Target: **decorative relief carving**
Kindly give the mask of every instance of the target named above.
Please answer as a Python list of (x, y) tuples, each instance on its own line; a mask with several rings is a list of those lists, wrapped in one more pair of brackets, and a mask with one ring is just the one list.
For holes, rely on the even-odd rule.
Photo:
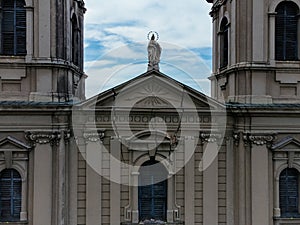
[(172, 105), (163, 99), (157, 96), (150, 96), (148, 97), (147, 97), (141, 100), (134, 105), (134, 107), (165, 107), (170, 106)]
[(64, 138), (66, 141), (70, 141), (69, 140), (71, 136), (71, 131), (69, 130), (65, 130), (64, 133)]
[(178, 143), (178, 139), (175, 133), (174, 135), (170, 135), (169, 137), (170, 143), (170, 145), (173, 150), (177, 147)]
[[(167, 123), (179, 123), (177, 122), (190, 123), (196, 122), (205, 123), (211, 123), (211, 117), (209, 116), (204, 116), (184, 115), (181, 117), (177, 115), (176, 116), (164, 115), (156, 114), (156, 116), (160, 118), (160, 119), (159, 123), (164, 121)], [(126, 122), (133, 122), (138, 123), (142, 122), (145, 123), (150, 121), (153, 117), (153, 115), (142, 115), (144, 116), (138, 115), (130, 115), (129, 117), (125, 117), (121, 115), (117, 115), (112, 118), (110, 116), (104, 115), (97, 115), (96, 120), (98, 122), (111, 122), (113, 118), (114, 122), (121, 122), (119, 123)]]
[(248, 141), (249, 141), (254, 144), (259, 145), (263, 145), (271, 143), (275, 138), (276, 137), (272, 134), (260, 135), (250, 135), (252, 134), (248, 135)]
[(240, 133), (233, 133), (233, 138), (235, 145), (238, 145), (239, 143), (240, 137)]
[(222, 135), (218, 133), (200, 132), (200, 138), (202, 143), (206, 143), (205, 142), (209, 143), (213, 143), (217, 142), (221, 139)]
[(80, 9), (81, 8), (83, 11), (84, 13), (86, 11), (85, 4), (83, 0), (76, 0), (76, 1), (78, 5)]
[(35, 131), (25, 131), (25, 135), (26, 139), (30, 141), (34, 146), (38, 143), (39, 144), (46, 144), (50, 143), (52, 145), (58, 145), (61, 138), (61, 132), (58, 130), (37, 130)]
[(235, 133), (233, 134), (233, 138), (236, 144), (238, 144), (240, 140), (240, 135), (242, 135), (243, 140), (245, 144), (245, 145), (250, 144), (260, 145), (264, 145), (266, 144), (269, 148), (273, 142), (276, 138), (276, 135), (273, 133), (248, 133), (243, 132), (239, 133)]
[(94, 142), (103, 141), (103, 140), (105, 136), (105, 131), (103, 130), (89, 130), (84, 132), (83, 136), (86, 142)]
[(214, 17), (218, 14), (217, 13), (221, 7), (222, 5), (226, 4), (227, 0), (218, 0), (213, 4), (210, 14), (213, 18)]
[(25, 135), (26, 139), (30, 141), (34, 147), (37, 143), (40, 144), (46, 144), (50, 143), (52, 145), (59, 145), (59, 142), (62, 137), (62, 131), (63, 133), (63, 137), (66, 141), (70, 139), (71, 134), (70, 130), (34, 130), (32, 131), (25, 131)]

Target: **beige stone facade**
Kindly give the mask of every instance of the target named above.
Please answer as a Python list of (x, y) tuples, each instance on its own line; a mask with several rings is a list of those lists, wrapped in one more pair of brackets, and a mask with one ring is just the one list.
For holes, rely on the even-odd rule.
[(212, 83), (212, 99), (189, 87), (154, 69), (137, 76), (131, 80), (84, 101), (83, 43), (82, 39), (84, 4), (81, 0), (53, 1), (26, 1), (26, 55), (0, 55), (0, 224), (57, 225), (134, 225), (150, 219), (160, 220), (169, 225), (283, 225), (300, 223), (300, 199), (299, 194), (300, 150), (299, 60), (276, 60), (275, 29), (278, 7), (283, 1), (300, 6), (299, 0), (282, 1), (274, 0), (207, 1), (212, 3), (213, 37), (213, 73), (210, 79)]

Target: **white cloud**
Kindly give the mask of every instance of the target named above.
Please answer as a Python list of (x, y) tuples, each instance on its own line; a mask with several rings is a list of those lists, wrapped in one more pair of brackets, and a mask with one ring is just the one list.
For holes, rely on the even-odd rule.
[[(124, 81), (128, 78), (145, 72), (147, 65), (147, 51), (146, 49), (148, 32), (152, 30), (158, 32), (160, 36), (160, 42), (163, 48), (161, 67), (162, 72), (169, 73), (173, 73), (175, 69), (178, 71), (182, 71), (190, 76), (194, 79), (206, 79), (209, 75), (210, 71), (199, 57), (186, 50), (189, 49), (198, 49), (211, 46), (211, 19), (208, 14), (211, 6), (212, 5), (203, 0), (187, 0), (183, 1), (175, 0), (132, 0), (128, 1), (122, 0), (101, 1), (97, 0), (86, 0), (87, 13), (85, 15), (85, 45), (86, 51), (92, 49), (97, 55), (93, 62), (85, 62), (86, 71), (89, 76), (87, 83), (87, 97), (96, 94), (100, 89), (103, 90), (103, 86), (107, 87)], [(178, 77), (181, 83), (184, 79), (187, 84), (189, 78)], [(104, 79), (114, 74), (112, 79), (108, 82)]]
[[(151, 30), (159, 32), (162, 41), (168, 42), (188, 47), (196, 47), (211, 46), (211, 19), (208, 14), (211, 6), (212, 5), (203, 0), (187, 0), (183, 1), (175, 0), (129, 0), (131, 1), (119, 0), (102, 1), (96, 0), (86, 0), (87, 12), (85, 16), (85, 20), (86, 24), (98, 24), (100, 29), (111, 32), (119, 36), (126, 37), (134, 42), (145, 41), (147, 33)], [(96, 38), (102, 39), (101, 30), (97, 32), (93, 31), (93, 34), (89, 34), (89, 30), (86, 30), (86, 37), (92, 36)], [(108, 28), (106, 27), (113, 24), (115, 25)], [(126, 23), (132, 24), (129, 27)]]

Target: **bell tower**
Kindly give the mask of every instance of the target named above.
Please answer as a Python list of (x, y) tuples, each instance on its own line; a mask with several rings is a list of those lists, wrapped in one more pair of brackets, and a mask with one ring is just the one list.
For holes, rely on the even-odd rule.
[(227, 102), (254, 104), (291, 103), (300, 103), (300, 50), (299, 19), (300, 0), (241, 0), (237, 1), (227, 0), (206, 0), (213, 5), (210, 13), (213, 23), (213, 72), (210, 78), (212, 87), (212, 97), (219, 99), (223, 98)]
[(84, 83), (85, 75), (83, 71), (83, 20), (85, 9), (83, 0), (58, 0), (54, 1), (44, 0), (1, 0), (0, 46), (0, 100), (15, 101), (61, 102), (68, 102), (76, 99), (80, 100), (84, 99)]

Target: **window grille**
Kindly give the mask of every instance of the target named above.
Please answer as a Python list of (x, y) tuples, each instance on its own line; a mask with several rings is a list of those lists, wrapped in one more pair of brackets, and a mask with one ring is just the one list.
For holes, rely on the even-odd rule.
[(288, 61), (298, 60), (298, 15), (299, 11), (298, 7), (295, 3), (286, 1), (279, 4), (276, 9), (275, 28), (275, 59), (278, 60)]
[(2, 10), (1, 37), (1, 55), (26, 55), (26, 19), (25, 0), (2, 0), (1, 3)]
[[(167, 179), (166, 181), (167, 175), (166, 170), (163, 165), (159, 164), (155, 161), (149, 161), (142, 165), (142, 168), (140, 169), (139, 182), (139, 217), (140, 221), (149, 220), (151, 219), (164, 221), (166, 220), (167, 202)], [(150, 166), (155, 164), (156, 169), (155, 167), (154, 171)]]
[(299, 173), (296, 169), (288, 168), (281, 172), (279, 182), (279, 193), (280, 201), (281, 217), (300, 217), (299, 210)]
[(22, 182), (20, 174), (15, 170), (13, 169), (4, 169), (0, 174), (0, 221), (10, 222), (13, 221), (20, 221), (21, 203)]

